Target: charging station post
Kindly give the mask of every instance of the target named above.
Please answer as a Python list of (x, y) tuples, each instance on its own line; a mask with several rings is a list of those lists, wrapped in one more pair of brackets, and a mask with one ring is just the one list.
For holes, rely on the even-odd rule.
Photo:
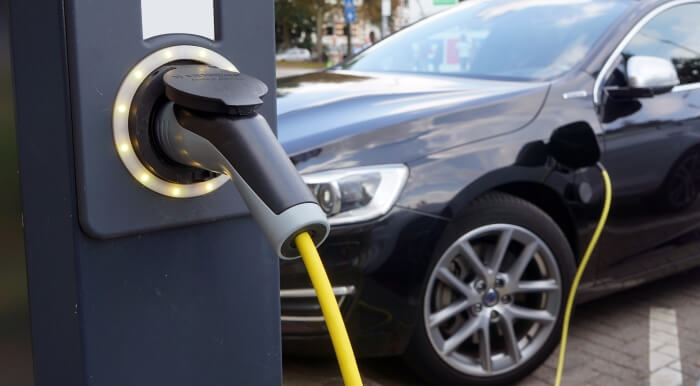
[[(239, 69), (263, 81), (275, 95), (273, 2), (213, 1), (180, 1), (140, 0), (86, 2), (69, 0), (39, 6), (25, 1), (10, 0), (11, 53), (20, 178), (26, 261), (31, 322), (33, 380), (36, 385), (201, 384), (231, 384), (260, 385), (281, 384), (281, 360), (278, 258), (270, 248), (232, 184), (214, 174), (196, 173), (183, 167), (161, 173), (158, 153), (150, 159), (139, 152), (146, 143), (132, 140), (115, 144), (121, 122), (137, 122), (141, 117), (131, 100), (145, 78), (167, 63), (197, 63)], [(275, 129), (275, 105), (272, 99), (258, 111)], [(154, 107), (163, 99), (153, 98)]]

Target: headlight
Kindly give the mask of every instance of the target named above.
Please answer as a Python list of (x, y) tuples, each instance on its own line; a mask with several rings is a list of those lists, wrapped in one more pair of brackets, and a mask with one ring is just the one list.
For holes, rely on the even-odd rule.
[(330, 225), (346, 224), (371, 220), (379, 217), (387, 213), (395, 203), (404, 186), (408, 176), (408, 168), (401, 164), (394, 164), (333, 170), (303, 175), (304, 180), (313, 192), (321, 207), (328, 214)]

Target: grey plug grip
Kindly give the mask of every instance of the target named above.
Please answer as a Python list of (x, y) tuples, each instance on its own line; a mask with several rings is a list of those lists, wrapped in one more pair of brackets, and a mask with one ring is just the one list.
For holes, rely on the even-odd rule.
[[(270, 151), (282, 152), (282, 157), (287, 164), (281, 165), (264, 165), (274, 169), (273, 173), (286, 172), (294, 176), (278, 176), (277, 181), (281, 178), (287, 179), (287, 184), (298, 183), (302, 186), (275, 186), (273, 192), (267, 191), (269, 197), (282, 194), (285, 190), (294, 192), (296, 187), (297, 194), (291, 197), (297, 201), (280, 201), (280, 197), (264, 200), (259, 192), (250, 185), (238, 170), (242, 167), (250, 169), (251, 165), (234, 165), (231, 161), (243, 162), (240, 154), (225, 156), (222, 151), (231, 152), (230, 141), (219, 140), (222, 144), (216, 146), (210, 140), (183, 127), (177, 120), (174, 103), (170, 102), (159, 111), (156, 123), (156, 136), (162, 150), (174, 161), (228, 175), (232, 180), (254, 218), (279, 257), (285, 259), (296, 258), (300, 256), (295, 244), (295, 237), (302, 232), (309, 232), (314, 242), (318, 246), (325, 240), (330, 229), (326, 215), (315, 201), (303, 182), (274, 136), (269, 132), (274, 144), (268, 148), (266, 157), (270, 157)], [(252, 175), (265, 169), (247, 170), (248, 175)], [(237, 123), (249, 123), (244, 120), (234, 121), (233, 126)], [(274, 202), (275, 210), (267, 202)], [(280, 157), (271, 157), (281, 163)], [(249, 162), (260, 162), (260, 160), (250, 159)], [(243, 130), (252, 129), (244, 125)], [(258, 115), (255, 119), (265, 119)], [(258, 179), (258, 186), (263, 183)], [(298, 191), (303, 188), (304, 192)]]

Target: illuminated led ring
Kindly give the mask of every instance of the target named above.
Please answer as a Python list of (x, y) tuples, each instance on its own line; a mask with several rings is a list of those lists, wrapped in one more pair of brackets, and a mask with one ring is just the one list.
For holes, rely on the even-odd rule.
[(146, 76), (161, 66), (177, 60), (188, 60), (195, 61), (232, 71), (238, 72), (237, 68), (223, 56), (211, 50), (202, 47), (186, 45), (181, 45), (160, 49), (141, 60), (127, 75), (118, 91), (113, 110), (113, 130), (115, 145), (120, 158), (131, 174), (136, 180), (148, 188), (158, 193), (171, 197), (186, 198), (204, 195), (217, 189), (230, 179), (224, 175), (220, 175), (210, 180), (191, 184), (179, 184), (166, 181), (153, 174), (143, 165), (133, 149), (129, 133), (128, 121), (129, 111), (134, 95)]

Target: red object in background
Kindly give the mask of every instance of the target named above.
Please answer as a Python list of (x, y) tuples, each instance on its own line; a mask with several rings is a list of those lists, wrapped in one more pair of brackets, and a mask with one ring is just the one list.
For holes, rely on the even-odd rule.
[(456, 46), (459, 40), (460, 39), (446, 39), (446, 53), (445, 64), (460, 64), (459, 58), (458, 51)]

